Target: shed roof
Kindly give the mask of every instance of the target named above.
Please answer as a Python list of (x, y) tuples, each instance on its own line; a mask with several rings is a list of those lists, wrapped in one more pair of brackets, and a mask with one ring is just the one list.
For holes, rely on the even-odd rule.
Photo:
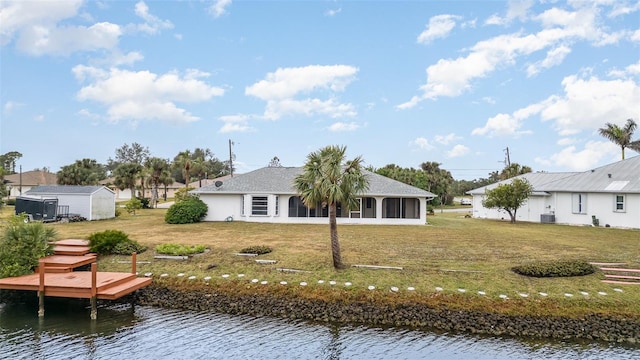
[(57, 186), (38, 186), (33, 188), (26, 192), (28, 194), (50, 194), (48, 195), (57, 194), (92, 194), (102, 189), (105, 189), (113, 194), (112, 190), (104, 186), (91, 186), (69, 185), (59, 185)]
[[(258, 193), (283, 194), (296, 194), (293, 184), (295, 177), (303, 172), (303, 167), (265, 167), (242, 175), (235, 176), (223, 181), (219, 187), (214, 184), (203, 187), (191, 192), (199, 194), (211, 194), (220, 193), (235, 194)], [(369, 181), (369, 188), (365, 194), (371, 196), (396, 196), (400, 197), (407, 196), (432, 198), (436, 196), (432, 193), (374, 173), (366, 170), (362, 170)]]

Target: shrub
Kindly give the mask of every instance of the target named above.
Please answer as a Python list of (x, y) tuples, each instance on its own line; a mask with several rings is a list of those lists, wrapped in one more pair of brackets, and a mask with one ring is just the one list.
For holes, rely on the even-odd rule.
[(582, 276), (595, 273), (596, 267), (583, 260), (556, 260), (558, 261), (540, 262), (535, 262), (518, 266), (512, 268), (513, 271), (521, 275), (535, 277), (561, 277)]
[(177, 190), (174, 194), (174, 201), (177, 203), (192, 197), (188, 192), (195, 189), (195, 188), (186, 186), (188, 187), (181, 188)]
[(181, 201), (174, 203), (168, 210), (165, 216), (165, 222), (171, 224), (179, 224), (196, 223), (201, 221), (206, 216), (208, 209), (207, 205), (197, 197), (191, 196)]
[(262, 245), (257, 245), (259, 246), (253, 246), (245, 248), (240, 251), (240, 253), (251, 254), (255, 254), (260, 255), (269, 253), (273, 251), (270, 247)]
[(121, 231), (115, 230), (107, 230), (100, 232), (91, 234), (89, 237), (89, 241), (90, 251), (103, 255), (111, 254), (130, 255), (134, 252), (139, 253), (145, 252), (146, 248), (135, 241), (129, 239), (128, 235)]
[(131, 198), (130, 200), (126, 202), (125, 207), (126, 211), (130, 214), (131, 214), (135, 215), (135, 211), (141, 209), (142, 209), (142, 203), (139, 198)]
[(190, 246), (186, 245), (170, 244), (164, 244), (156, 246), (156, 252), (162, 254), (178, 256), (183, 256), (195, 254), (202, 253), (206, 250), (206, 246), (202, 245), (198, 245)]
[(31, 273), (38, 264), (40, 258), (53, 254), (53, 248), (50, 242), (55, 239), (56, 233), (52, 228), (46, 227), (43, 223), (35, 222), (25, 224), (18, 215), (9, 220), (9, 224), (5, 229), (2, 237), (0, 240), (0, 278), (5, 277), (18, 276)]
[(144, 209), (149, 209), (151, 208), (150, 203), (150, 199), (148, 198), (137, 197), (137, 198), (140, 202), (142, 206), (141, 208)]

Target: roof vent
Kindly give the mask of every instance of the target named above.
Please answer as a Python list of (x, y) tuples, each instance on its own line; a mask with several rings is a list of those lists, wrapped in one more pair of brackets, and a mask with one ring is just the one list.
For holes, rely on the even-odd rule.
[(608, 175), (608, 178), (611, 178), (612, 176), (610, 173), (606, 175)]
[(214, 185), (217, 187), (219, 187), (223, 185), (223, 182), (221, 181), (215, 181)]

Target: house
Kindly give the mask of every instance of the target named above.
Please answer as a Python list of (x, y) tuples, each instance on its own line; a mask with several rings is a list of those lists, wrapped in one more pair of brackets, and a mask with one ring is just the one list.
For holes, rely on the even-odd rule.
[[(584, 172), (552, 173), (530, 173), (518, 176), (517, 178), (525, 179), (533, 186), (533, 193), (526, 202), (517, 211), (516, 221), (549, 222), (576, 225), (595, 225), (625, 228), (640, 228), (640, 155)], [(486, 196), (485, 191), (496, 187), (501, 184), (510, 183), (513, 178), (466, 192), (473, 196), (473, 218), (508, 219), (508, 214), (501, 210), (485, 208), (482, 203)]]
[(44, 171), (28, 171), (4, 176), (5, 184), (8, 191), (8, 195), (11, 199), (24, 194), (32, 188), (41, 185), (57, 185), (57, 176), (56, 174)]
[(59, 208), (58, 215), (66, 214), (77, 214), (89, 220), (97, 220), (110, 219), (115, 217), (115, 193), (110, 189), (104, 186), (89, 186), (62, 185), (58, 186), (39, 186), (31, 189), (26, 194), (30, 196), (38, 196), (44, 198), (57, 198)]
[[(105, 186), (112, 190), (115, 194), (116, 201), (126, 201), (132, 198), (131, 190), (127, 188), (122, 190), (114, 185), (115, 180), (114, 176), (106, 179), (99, 182), (100, 184)], [(173, 182), (172, 184), (167, 186), (161, 184), (158, 189), (158, 196), (161, 198), (171, 198), (175, 196), (175, 192), (181, 188), (185, 188), (184, 184), (177, 182)], [(136, 187), (135, 195), (139, 197), (143, 196), (142, 192), (139, 188), (141, 183), (138, 179)], [(145, 189), (144, 197), (150, 198), (151, 194), (151, 189), (148, 185)]]
[[(328, 207), (320, 205), (315, 208), (309, 208), (304, 205), (293, 186), (294, 178), (303, 171), (301, 167), (266, 167), (251, 172), (229, 178), (223, 181), (218, 180), (213, 184), (190, 192), (199, 195), (200, 199), (208, 205), (208, 212), (204, 221), (236, 221), (282, 223), (327, 223)], [(364, 172), (370, 182), (368, 191), (359, 198), (360, 207), (349, 211), (338, 205), (337, 223), (364, 224), (393, 224), (422, 225), (426, 224), (426, 202), (437, 195), (365, 170)]]

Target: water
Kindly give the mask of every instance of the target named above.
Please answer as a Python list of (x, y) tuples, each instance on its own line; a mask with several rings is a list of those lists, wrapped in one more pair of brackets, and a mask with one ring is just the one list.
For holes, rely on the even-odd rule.
[(446, 334), (398, 329), (387, 329), (359, 326), (339, 326), (278, 319), (172, 310), (149, 307), (107, 303), (100, 306), (97, 321), (90, 321), (87, 301), (80, 300), (47, 298), (44, 320), (37, 317), (37, 302), (14, 304), (0, 304), (0, 359), (232, 359), (470, 359), (640, 359), (640, 348), (624, 347), (614, 344), (549, 341), (527, 341), (515, 339)]

